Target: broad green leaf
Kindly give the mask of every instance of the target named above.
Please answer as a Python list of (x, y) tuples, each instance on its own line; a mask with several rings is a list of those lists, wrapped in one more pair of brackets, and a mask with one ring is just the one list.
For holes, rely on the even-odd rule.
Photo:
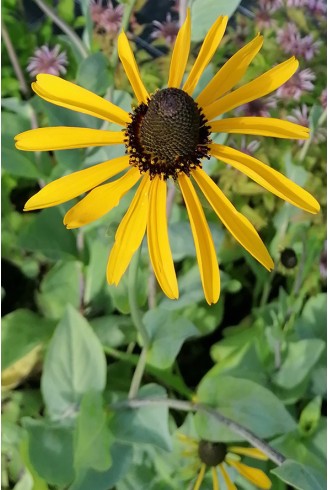
[(46, 342), (51, 336), (54, 329), (55, 323), (51, 320), (43, 318), (29, 310), (23, 309), (18, 309), (3, 317), (2, 324), (1, 351), (2, 349), (1, 368), (3, 370), (25, 356), (37, 346)]
[(108, 418), (103, 406), (103, 400), (100, 392), (88, 392), (83, 396), (79, 412), (76, 423), (76, 428), (74, 436), (74, 467), (77, 475), (82, 475), (89, 469), (93, 469), (100, 472), (106, 471), (110, 467), (112, 462), (110, 454), (110, 447), (112, 442), (112, 438), (108, 426)]
[[(206, 375), (201, 382), (197, 391), (197, 400), (201, 403), (207, 404), (216, 409), (223, 415), (239, 423), (255, 433), (258, 437), (268, 437), (293, 430), (296, 425), (289, 413), (277, 397), (267, 389), (256, 383), (250, 380), (217, 374), (212, 369)], [(227, 441), (232, 440), (240, 440), (240, 437), (228, 429), (212, 417), (198, 412), (195, 417), (198, 432), (203, 439)]]
[(81, 302), (80, 292), (82, 276), (81, 263), (72, 261), (65, 262), (61, 261), (55, 264), (43, 278), (41, 283), (39, 292), (37, 294), (37, 303), (43, 314), (48, 318), (59, 320), (63, 315), (68, 303), (77, 309), (78, 309)]
[(35, 469), (32, 465), (30, 461), (29, 456), (28, 439), (25, 437), (21, 444), (20, 451), (24, 464), (26, 468), (26, 471), (24, 475), (24, 481), (23, 479), (15, 486), (15, 490), (48, 490), (48, 486), (45, 480), (40, 477)]
[(327, 313), (327, 293), (320, 293), (315, 296), (310, 297), (306, 303), (300, 317), (296, 320), (294, 328), (300, 337), (304, 339), (309, 338), (319, 338), (325, 341), (326, 337)]
[(108, 61), (104, 54), (100, 52), (98, 52), (88, 56), (79, 66), (77, 74), (77, 83), (87, 89), (97, 94), (104, 94), (110, 84), (110, 77), (109, 72)]
[(192, 22), (191, 39), (198, 42), (203, 40), (209, 29), (219, 15), (226, 15), (231, 16), (242, 0), (231, 0), (228, 2), (225, 0), (194, 0), (191, 9), (191, 16)]
[(54, 419), (66, 416), (72, 416), (78, 408), (84, 394), (92, 390), (100, 392), (104, 389), (106, 382), (106, 359), (100, 342), (87, 321), (72, 307), (68, 306), (64, 316), (57, 327), (51, 341), (46, 355), (41, 382), (41, 389), (49, 415)]
[(43, 420), (37, 420), (26, 418), (22, 421), (28, 435), (28, 451), (29, 461), (39, 476), (50, 484), (62, 486), (70, 483), (74, 479), (73, 458), (73, 432), (71, 428), (52, 424)]
[(290, 389), (301, 383), (309, 374), (321, 355), (325, 347), (325, 342), (319, 339), (306, 339), (295, 342), (288, 343), (287, 351), (287, 355), (280, 368), (273, 378), (274, 382), (279, 386), (286, 389)]
[(326, 484), (324, 474), (320, 474), (318, 471), (311, 467), (304, 465), (292, 460), (286, 460), (282, 465), (270, 471), (274, 474), (289, 485), (296, 489), (301, 490), (323, 490), (326, 488)]
[(102, 316), (89, 321), (99, 339), (104, 346), (112, 347), (116, 347), (127, 344), (135, 340), (135, 326), (133, 325), (131, 317), (120, 315), (110, 315), (106, 316)]
[(40, 176), (40, 172), (38, 170), (34, 162), (25, 154), (15, 149), (10, 149), (3, 146), (1, 156), (3, 168), (5, 170), (10, 174), (20, 177), (24, 177), (30, 179), (36, 180)]
[(119, 480), (121, 480), (127, 472), (132, 460), (133, 453), (131, 446), (115, 442), (110, 448), (110, 453), (112, 461), (111, 467), (106, 472), (100, 472), (90, 469), (85, 472), (85, 474), (74, 480), (73, 484), (69, 488), (69, 490), (109, 490), (113, 488)]
[(33, 218), (22, 231), (19, 236), (19, 245), (26, 250), (43, 253), (47, 257), (51, 259), (57, 260), (64, 257), (69, 258), (76, 257), (77, 253), (75, 234), (67, 230), (63, 224), (63, 214), (57, 206), (53, 208), (45, 209), (33, 216)]
[[(168, 425), (168, 408), (165, 406), (150, 406), (136, 409), (121, 409), (115, 413), (110, 422), (110, 428), (116, 438), (122, 442), (144, 444), (149, 444), (169, 451), (171, 448), (171, 438)], [(142, 387), (138, 393), (138, 398), (164, 398), (167, 396), (165, 390), (158, 385), (150, 384)]]
[(303, 435), (309, 435), (315, 432), (320, 419), (321, 411), (321, 406), (322, 402), (321, 398), (317, 396), (307, 404), (301, 413), (299, 423), (299, 429)]
[(150, 348), (147, 354), (147, 363), (161, 369), (167, 369), (172, 365), (185, 340), (193, 336), (198, 336), (198, 331), (194, 325), (188, 320), (182, 317), (178, 317), (170, 312), (164, 311), (166, 310), (157, 309), (149, 310), (143, 317), (144, 324), (150, 338)]

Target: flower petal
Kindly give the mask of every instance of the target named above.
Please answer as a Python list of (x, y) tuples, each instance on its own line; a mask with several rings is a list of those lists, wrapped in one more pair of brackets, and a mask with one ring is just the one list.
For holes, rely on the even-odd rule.
[(242, 463), (227, 458), (227, 463), (232, 466), (236, 468), (239, 473), (250, 482), (255, 485), (262, 489), (267, 490), (271, 488), (272, 484), (270, 480), (266, 474), (262, 470), (255, 468), (250, 467)]
[(194, 486), (193, 490), (199, 490), (203, 481), (205, 474), (206, 469), (206, 465), (203, 463), (202, 463), (197, 479)]
[(117, 206), (122, 197), (134, 186), (140, 177), (140, 171), (136, 168), (131, 168), (125, 175), (113, 182), (97, 187), (67, 212), (64, 218), (64, 223), (68, 229), (78, 228), (98, 219), (115, 207)]
[(149, 193), (151, 181), (147, 173), (143, 178), (139, 187), (130, 205), (117, 230), (115, 237), (115, 242), (110, 254), (107, 267), (107, 279), (108, 283), (117, 285), (128, 266), (134, 253), (139, 247), (145, 234), (147, 222), (149, 205)]
[(239, 151), (223, 145), (211, 144), (211, 154), (215, 157), (239, 170), (263, 187), (284, 200), (304, 210), (314, 214), (320, 211), (320, 205), (313, 196), (279, 172), (251, 156)]
[(263, 36), (257, 35), (254, 39), (234, 54), (221, 68), (196, 99), (197, 103), (202, 107), (210, 104), (228, 91), (239, 82), (246, 72), (249, 65), (261, 48), (263, 43)]
[(32, 88), (36, 94), (45, 100), (56, 105), (116, 123), (123, 126), (130, 121), (130, 117), (127, 112), (103, 98), (73, 83), (67, 81), (57, 76), (46, 74), (39, 74), (36, 78), (36, 82), (32, 83)]
[(132, 87), (137, 98), (139, 103), (143, 102), (146, 103), (149, 95), (142, 81), (136, 61), (128, 40), (124, 32), (121, 32), (118, 38), (118, 53), (121, 61), (123, 65), (124, 69)]
[(211, 467), (212, 476), (213, 490), (219, 490), (219, 483), (217, 471), (216, 467)]
[(263, 460), (268, 460), (268, 456), (263, 453), (262, 451), (257, 448), (253, 448), (238, 446), (232, 446), (228, 447), (229, 452), (230, 451), (237, 454), (242, 455), (248, 456), (256, 459)]
[(125, 156), (106, 161), (102, 163), (86, 169), (67, 175), (48, 184), (44, 187), (36, 194), (29, 199), (25, 205), (24, 211), (28, 211), (36, 209), (46, 208), (60, 204), (76, 197), (86, 192), (112, 177), (118, 174), (129, 166), (129, 156)]
[(236, 107), (259, 98), (268, 94), (275, 90), (284, 83), (294, 74), (298, 67), (298, 61), (292, 56), (291, 58), (269, 70), (254, 80), (240, 87), (207, 106), (203, 107), (203, 111), (207, 119), (210, 121), (221, 114), (229, 111)]
[(208, 32), (200, 49), (199, 53), (197, 57), (186, 81), (182, 89), (191, 96), (204, 70), (212, 58), (218, 46), (221, 41), (225, 31), (228, 20), (228, 16), (219, 16)]
[(179, 31), (176, 39), (171, 59), (170, 69), (169, 74), (168, 87), (172, 87), (179, 88), (184, 74), (187, 62), (190, 49), (191, 25), (190, 13), (190, 9), (188, 8), (185, 22), (184, 22)]
[(124, 143), (124, 133), (120, 131), (116, 132), (78, 127), (62, 127), (41, 128), (29, 130), (19, 134), (15, 138), (16, 143), (15, 145), (17, 149), (28, 151), (47, 151), (69, 149), (82, 148), (94, 146), (103, 146)]
[(274, 264), (263, 242), (255, 229), (248, 219), (238, 212), (232, 204), (208, 175), (202, 169), (192, 170), (192, 175), (215, 212), (229, 231), (240, 244), (268, 270), (273, 270)]
[(280, 138), (299, 139), (309, 139), (309, 129), (303, 126), (291, 122), (269, 117), (236, 117), (234, 118), (230, 118), (214, 121), (210, 123), (211, 131), (214, 132), (249, 134)]
[(230, 478), (230, 477), (223, 464), (220, 464), (220, 469), (224, 480), (227, 488), (227, 490), (237, 490), (237, 488), (234, 484)]
[(176, 299), (179, 297), (178, 286), (169, 241), (166, 210), (166, 191), (167, 189), (166, 182), (157, 175), (152, 181), (150, 192), (150, 196), (149, 213), (147, 229), (148, 246), (151, 261), (155, 275), (162, 289), (167, 296), (172, 299)]
[(184, 173), (179, 173), (178, 180), (186, 206), (191, 226), (202, 283), (206, 300), (210, 304), (217, 302), (220, 294), (220, 279), (217, 259), (213, 241), (202, 207), (190, 180)]

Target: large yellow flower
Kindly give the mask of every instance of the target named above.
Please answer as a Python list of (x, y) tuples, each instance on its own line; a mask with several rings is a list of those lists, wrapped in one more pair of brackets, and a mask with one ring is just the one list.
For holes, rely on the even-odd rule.
[[(138, 183), (135, 195), (116, 232), (114, 245), (109, 256), (107, 276), (109, 284), (118, 284), (133, 255), (140, 245), (146, 232), (151, 262), (159, 284), (169, 298), (178, 298), (178, 286), (169, 241), (166, 214), (167, 179), (172, 178), (178, 183), (188, 212), (206, 301), (210, 304), (218, 301), (220, 290), (219, 270), (213, 241), (204, 213), (194, 187), (195, 182), (218, 216), (236, 240), (268, 270), (273, 269), (273, 261), (253, 225), (237, 211), (212, 180), (202, 169), (201, 160), (211, 155), (241, 171), (263, 187), (285, 200), (311, 213), (319, 212), (319, 204), (310, 194), (276, 171), (258, 160), (235, 149), (212, 143), (210, 135), (217, 132), (252, 134), (283, 138), (308, 139), (308, 129), (290, 122), (273, 118), (241, 117), (214, 120), (219, 116), (239, 106), (271, 92), (287, 81), (297, 71), (298, 63), (294, 57), (276, 66), (254, 80), (236, 89), (231, 90), (242, 78), (251, 62), (262, 46), (263, 38), (259, 34), (226, 62), (195, 100), (192, 95), (199, 79), (213, 56), (224, 34), (228, 17), (219, 17), (208, 32), (190, 73), (182, 84), (190, 47), (190, 12), (179, 32), (173, 51), (167, 88), (149, 94), (140, 77), (138, 67), (126, 36), (123, 32), (119, 35), (118, 46), (119, 56), (138, 102), (138, 106), (128, 113), (110, 102), (74, 84), (50, 75), (40, 74), (32, 86), (37, 95), (51, 103), (116, 123), (125, 129), (117, 132), (84, 128), (64, 127), (42, 128), (24, 132), (16, 136), (16, 148), (28, 151), (45, 151), (117, 144), (126, 144), (126, 155), (65, 176), (47, 185), (27, 202), (24, 209), (28, 211), (57, 205), (90, 191), (85, 197), (68, 211), (64, 218), (64, 224), (71, 229), (86, 225), (110, 211), (133, 186)], [(123, 173), (118, 179), (102, 185), (106, 180)]]

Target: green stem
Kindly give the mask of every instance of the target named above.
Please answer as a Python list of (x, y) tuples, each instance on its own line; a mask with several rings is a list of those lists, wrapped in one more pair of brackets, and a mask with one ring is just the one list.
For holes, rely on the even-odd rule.
[(71, 39), (72, 43), (73, 42), (83, 58), (87, 58), (88, 53), (83, 43), (74, 31), (66, 22), (59, 18), (54, 9), (48, 5), (43, 2), (43, 0), (33, 0), (46, 15)]
[(6, 47), (10, 61), (12, 65), (13, 69), (20, 84), (20, 88), (24, 95), (28, 95), (29, 89), (25, 80), (23, 72), (20, 66), (20, 64), (13, 45), (10, 38), (9, 34), (5, 25), (2, 21), (1, 23), (2, 35), (4, 43)]
[(252, 446), (257, 448), (267, 455), (272, 461), (278, 465), (280, 465), (285, 461), (285, 457), (280, 453), (245, 427), (223, 415), (217, 410), (203, 404), (189, 402), (175, 399), (163, 398), (146, 398), (142, 399), (125, 400), (111, 405), (112, 410), (130, 409), (153, 406), (165, 406), (172, 409), (190, 412), (201, 412), (215, 419), (227, 427), (236, 434), (249, 442)]

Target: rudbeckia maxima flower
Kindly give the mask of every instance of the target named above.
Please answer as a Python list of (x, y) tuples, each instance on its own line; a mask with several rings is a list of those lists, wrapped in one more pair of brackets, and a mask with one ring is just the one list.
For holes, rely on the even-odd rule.
[[(68, 175), (48, 184), (27, 202), (24, 209), (28, 211), (57, 205), (89, 192), (65, 214), (64, 223), (69, 230), (85, 225), (108, 213), (132, 187), (136, 186), (135, 195), (117, 230), (107, 266), (107, 279), (110, 284), (118, 284), (146, 232), (151, 262), (157, 279), (164, 293), (171, 299), (179, 298), (178, 286), (169, 241), (166, 211), (167, 180), (172, 178), (180, 187), (189, 217), (205, 298), (209, 304), (217, 302), (220, 292), (220, 281), (217, 257), (209, 227), (195, 189), (196, 184), (224, 225), (241, 245), (268, 270), (273, 269), (273, 261), (253, 225), (238, 212), (202, 168), (201, 160), (212, 156), (242, 172), (266, 189), (292, 204), (311, 213), (319, 212), (319, 204), (310, 194), (275, 170), (256, 159), (228, 146), (212, 143), (211, 134), (220, 132), (261, 135), (279, 138), (307, 139), (309, 135), (307, 128), (288, 121), (263, 117), (239, 117), (216, 120), (225, 112), (270, 93), (287, 81), (297, 71), (298, 61), (293, 57), (274, 67), (255, 79), (237, 88), (232, 89), (242, 78), (251, 62), (262, 46), (263, 38), (258, 35), (229, 59), (197, 97), (192, 97), (195, 88), (205, 68), (211, 60), (224, 34), (228, 18), (220, 15), (206, 36), (187, 79), (182, 83), (189, 53), (191, 24), (189, 10), (187, 17), (178, 34), (172, 55), (167, 87), (149, 94), (141, 79), (137, 64), (125, 33), (121, 32), (118, 39), (118, 53), (139, 105), (128, 113), (110, 102), (81, 87), (55, 76), (40, 74), (32, 85), (34, 92), (48, 102), (112, 122), (124, 127), (121, 131), (112, 131), (70, 127), (55, 127), (30, 130), (16, 136), (16, 148), (27, 151), (45, 151), (119, 144), (125, 144), (126, 155)], [(103, 183), (116, 176), (116, 180)]]

